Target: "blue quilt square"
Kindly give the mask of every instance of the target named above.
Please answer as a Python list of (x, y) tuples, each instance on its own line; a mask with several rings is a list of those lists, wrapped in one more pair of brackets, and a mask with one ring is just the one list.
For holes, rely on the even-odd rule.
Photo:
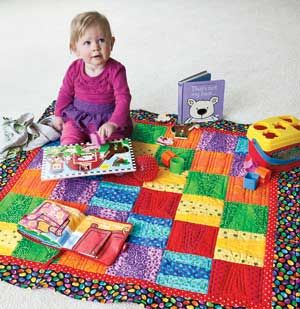
[(158, 284), (174, 288), (196, 292), (204, 294), (208, 293), (209, 280), (212, 266), (212, 259), (196, 255), (175, 252), (166, 250), (164, 253), (161, 264), (159, 273), (156, 280)]
[(170, 232), (173, 220), (153, 217), (136, 214), (131, 213), (127, 221), (133, 224), (133, 229), (129, 237), (128, 241), (132, 243), (149, 247), (164, 248), (166, 247), (167, 242)]

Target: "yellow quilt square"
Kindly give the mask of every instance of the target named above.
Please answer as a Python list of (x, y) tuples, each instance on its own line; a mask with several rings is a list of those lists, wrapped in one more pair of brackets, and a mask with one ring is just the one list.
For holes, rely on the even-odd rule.
[(186, 182), (187, 175), (187, 171), (186, 171), (179, 175), (177, 174), (172, 173), (168, 168), (164, 167), (159, 167), (159, 171), (157, 176), (153, 181), (145, 182), (143, 183), (143, 187), (154, 190), (172, 192), (178, 193), (182, 193)]
[(4, 255), (11, 256), (14, 250), (18, 243), (22, 238), (21, 233), (20, 235), (17, 231), (17, 224), (13, 223), (0, 222), (0, 255)]
[(215, 249), (214, 258), (215, 259), (223, 260), (236, 263), (262, 267), (264, 263), (265, 247), (266, 240), (264, 235), (260, 234), (253, 233), (228, 229), (224, 229), (220, 228), (218, 235)]
[(219, 227), (224, 206), (224, 201), (206, 196), (183, 194), (176, 212), (175, 219), (176, 220), (211, 226)]
[(159, 146), (158, 144), (152, 144), (135, 141), (132, 141), (133, 149), (135, 156), (144, 155), (149, 155), (154, 156)]

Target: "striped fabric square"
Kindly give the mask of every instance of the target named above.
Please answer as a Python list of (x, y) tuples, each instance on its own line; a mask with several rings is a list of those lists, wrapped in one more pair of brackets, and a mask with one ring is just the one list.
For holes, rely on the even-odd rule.
[(156, 283), (166, 286), (174, 288), (196, 292), (200, 293), (207, 294), (212, 262), (212, 260), (208, 258), (195, 255), (180, 253), (165, 250), (162, 261), (159, 273), (156, 280)]
[(196, 151), (193, 162), (192, 163), (191, 170), (194, 171), (198, 171), (206, 173), (215, 174), (229, 175), (229, 171), (230, 172), (233, 159), (233, 154), (217, 152), (210, 152), (202, 150), (203, 151)]
[(142, 188), (140, 193), (134, 205), (133, 212), (148, 216), (156, 217), (173, 219), (175, 215), (181, 196), (181, 194), (171, 192), (167, 192), (147, 189), (148, 188)]
[(131, 210), (140, 190), (140, 187), (131, 186), (123, 185), (107, 182), (101, 181), (94, 195), (89, 202), (89, 206), (96, 206), (121, 211), (127, 211), (127, 212)]
[(224, 206), (224, 201), (206, 196), (183, 194), (176, 212), (175, 220), (183, 221), (192, 223), (203, 224), (205, 225), (219, 227)]
[(168, 241), (167, 248), (168, 250), (172, 251), (198, 255), (213, 258), (216, 241), (218, 233), (218, 228), (216, 227), (209, 226), (179, 221), (175, 221), (171, 230), (171, 233)]
[(161, 248), (161, 249), (165, 248), (170, 232), (173, 220), (169, 219), (158, 218), (136, 214), (131, 213), (127, 221), (133, 224), (133, 229), (129, 236), (128, 241), (132, 243), (144, 246), (151, 247)]
[(214, 259), (223, 260), (236, 263), (258, 266), (262, 267), (264, 265), (265, 245), (266, 239), (264, 235), (256, 233), (227, 229), (220, 228), (215, 249)]

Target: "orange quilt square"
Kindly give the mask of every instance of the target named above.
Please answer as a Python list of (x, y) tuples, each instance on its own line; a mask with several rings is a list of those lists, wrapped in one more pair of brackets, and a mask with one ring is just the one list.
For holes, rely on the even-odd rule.
[(196, 149), (197, 146), (202, 135), (202, 131), (199, 129), (194, 129), (190, 130), (188, 134), (188, 138), (183, 139), (181, 138), (176, 138), (174, 133), (172, 131), (172, 127), (168, 127), (168, 128), (165, 134), (165, 137), (173, 138), (174, 140), (174, 145), (173, 143), (172, 147), (187, 148), (192, 149)]
[(244, 181), (243, 177), (238, 177), (230, 176), (227, 189), (226, 201), (233, 202), (239, 202), (247, 204), (251, 204), (267, 206), (269, 205), (269, 189), (270, 183), (260, 184), (259, 185), (256, 190), (251, 190), (243, 188), (243, 181)]
[(90, 259), (86, 257), (84, 257), (76, 253), (67, 251), (62, 254), (59, 259), (58, 264), (71, 267), (75, 269), (102, 274), (106, 273), (107, 266), (104, 265), (100, 263), (95, 260)]
[(41, 181), (41, 170), (39, 169), (32, 169), (30, 170), (25, 170), (24, 172), (18, 180), (13, 187), (11, 191), (15, 193), (20, 194), (38, 197), (49, 198), (51, 194), (58, 182), (59, 181), (55, 180)]
[(216, 152), (212, 152), (201, 150), (203, 151), (196, 151), (194, 157), (191, 167), (191, 170), (203, 172), (207, 173), (216, 174), (229, 175), (230, 173), (231, 168), (233, 160), (233, 154), (228, 153)]

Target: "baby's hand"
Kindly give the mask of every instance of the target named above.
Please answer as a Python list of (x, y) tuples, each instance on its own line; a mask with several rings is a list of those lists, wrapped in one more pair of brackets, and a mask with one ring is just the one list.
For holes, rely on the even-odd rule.
[(108, 139), (116, 130), (117, 129), (117, 125), (111, 122), (106, 122), (99, 128), (98, 133), (100, 137), (100, 139), (105, 140), (103, 139)]
[(58, 131), (62, 131), (63, 125), (63, 121), (62, 117), (60, 117), (56, 116), (54, 120), (54, 128)]

